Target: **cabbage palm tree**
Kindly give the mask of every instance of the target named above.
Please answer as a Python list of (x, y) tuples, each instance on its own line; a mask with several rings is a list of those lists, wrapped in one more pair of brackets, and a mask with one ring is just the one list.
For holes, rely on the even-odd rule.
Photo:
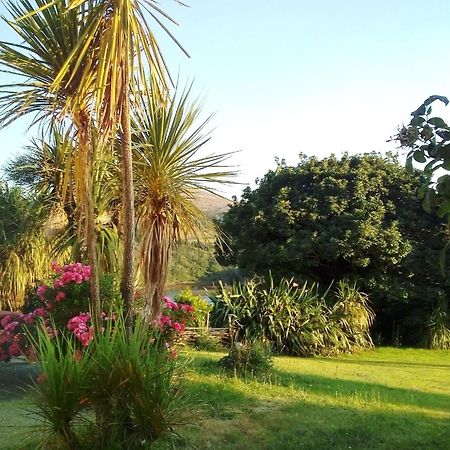
[[(77, 150), (70, 160), (71, 164), (65, 169), (70, 172), (73, 168), (74, 195), (80, 217), (84, 217), (84, 233), (89, 262), (91, 266), (91, 293), (93, 310), (97, 312), (96, 317), (100, 315), (100, 301), (99, 297), (94, 211), (92, 199), (92, 180), (91, 169), (93, 158), (93, 147), (90, 142), (90, 132), (92, 125), (92, 112), (90, 106), (91, 93), (94, 85), (93, 80), (85, 71), (99, 63), (95, 53), (86, 54), (76, 60), (72, 57), (80, 43), (84, 41), (86, 35), (93, 32), (94, 19), (80, 7), (69, 9), (66, 0), (48, 3), (43, 0), (35, 0), (35, 6), (26, 0), (18, 0), (17, 4), (9, 0), (6, 5), (12, 19), (3, 21), (14, 30), (23, 43), (15, 44), (0, 42), (0, 62), (4, 71), (18, 77), (21, 81), (15, 81), (1, 87), (0, 94), (0, 127), (3, 127), (25, 114), (34, 114), (33, 124), (38, 122), (47, 125), (57, 120), (63, 122), (66, 118), (67, 132), (77, 141)], [(66, 75), (60, 77), (62, 70)]]
[(222, 164), (231, 154), (222, 154), (201, 156), (202, 148), (210, 139), (208, 132), (204, 133), (210, 118), (197, 124), (201, 108), (195, 103), (189, 103), (190, 86), (181, 93), (172, 97), (167, 95), (164, 102), (150, 94), (154, 89), (147, 90), (139, 97), (140, 105), (133, 113), (133, 139), (135, 151), (136, 204), (141, 270), (145, 281), (146, 295), (145, 315), (149, 319), (156, 319), (160, 313), (170, 254), (173, 243), (181, 238), (202, 238), (215, 232), (212, 220), (193, 203), (194, 195), (203, 189), (216, 194), (217, 183), (228, 182), (234, 172)]
[[(81, 92), (91, 92), (98, 129), (105, 138), (114, 136), (119, 133), (121, 149), (124, 252), (123, 273), (121, 289), (129, 324), (131, 320), (131, 307), (134, 291), (134, 255), (135, 233), (134, 198), (130, 111), (136, 104), (131, 105), (131, 99), (139, 98), (141, 86), (149, 69), (151, 78), (157, 81), (154, 86), (160, 86), (163, 92), (167, 85), (168, 73), (158, 45), (146, 18), (147, 14), (172, 37), (160, 18), (165, 18), (173, 22), (159, 7), (157, 0), (70, 0), (70, 8), (80, 8), (88, 14), (93, 25), (78, 43), (71, 56), (54, 81), (55, 90), (65, 78), (70, 77), (71, 65), (83, 67), (82, 61), (87, 60), (96, 63), (84, 65), (83, 80)], [(93, 92), (90, 84), (95, 79)], [(160, 93), (155, 91), (151, 94), (155, 96)]]

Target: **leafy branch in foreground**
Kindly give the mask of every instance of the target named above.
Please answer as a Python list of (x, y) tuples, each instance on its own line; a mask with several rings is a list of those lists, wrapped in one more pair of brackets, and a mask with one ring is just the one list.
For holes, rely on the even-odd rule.
[(409, 124), (401, 128), (398, 133), (393, 139), (397, 141), (401, 147), (408, 149), (406, 167), (411, 174), (414, 168), (414, 162), (424, 164), (423, 170), (429, 184), (422, 189), (422, 194), (424, 198), (423, 206), (429, 212), (435, 209), (440, 217), (448, 216), (450, 212), (450, 174), (444, 174), (435, 179), (433, 177), (437, 171), (450, 171), (450, 127), (442, 118), (431, 115), (433, 103), (439, 100), (446, 105), (450, 102), (446, 97), (435, 95), (428, 97), (420, 107), (411, 113), (412, 118)]

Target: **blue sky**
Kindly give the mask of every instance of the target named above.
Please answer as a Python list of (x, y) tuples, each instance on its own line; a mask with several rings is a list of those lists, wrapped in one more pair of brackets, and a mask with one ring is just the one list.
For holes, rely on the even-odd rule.
[[(174, 78), (179, 74), (182, 81), (195, 79), (194, 92), (203, 97), (205, 115), (215, 112), (213, 138), (207, 149), (212, 152), (241, 150), (231, 160), (242, 171), (238, 181), (250, 183), (275, 166), (274, 157), (286, 158), (288, 163), (296, 163), (299, 152), (320, 157), (333, 153), (395, 150), (395, 145), (385, 142), (416, 107), (431, 94), (450, 95), (450, 59), (447, 54), (450, 41), (450, 2), (446, 0), (324, 0), (320, 2), (297, 0), (189, 0), (190, 8), (179, 6), (174, 0), (161, 0), (161, 5), (181, 26), (170, 28), (192, 56), (188, 60), (162, 32), (156, 32)], [(26, 120), (0, 132), (0, 163), (17, 152), (28, 139), (24, 134)], [(0, 40), (11, 39), (4, 27), (0, 27)], [(227, 189), (227, 195), (240, 193), (242, 186)], [(439, 113), (445, 116), (449, 113), (443, 109)]]

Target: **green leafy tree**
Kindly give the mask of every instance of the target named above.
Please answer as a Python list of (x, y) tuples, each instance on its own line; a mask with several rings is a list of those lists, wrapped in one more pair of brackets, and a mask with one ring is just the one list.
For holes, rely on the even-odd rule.
[(270, 171), (260, 180), (257, 189), (246, 189), (240, 201), (235, 203), (221, 221), (224, 232), (229, 236), (231, 251), (222, 254), (222, 262), (235, 263), (246, 272), (266, 275), (271, 270), (276, 277), (292, 276), (319, 281), (322, 286), (344, 278), (358, 279), (363, 291), (368, 293), (377, 314), (376, 327), (385, 339), (391, 339), (394, 333), (399, 333), (405, 342), (418, 342), (423, 333), (424, 313), (429, 311), (435, 298), (446, 294), (447, 283), (440, 274), (437, 265), (437, 256), (445, 238), (442, 232), (443, 223), (439, 218), (428, 215), (422, 208), (418, 199), (418, 194), (424, 178), (420, 173), (408, 174), (392, 155), (385, 157), (375, 154), (354, 156), (344, 155), (340, 160), (333, 156), (320, 160), (302, 155), (298, 166), (291, 167), (280, 161), (274, 171)]
[[(445, 96), (434, 95), (427, 98), (419, 108), (411, 113), (412, 119), (408, 125), (402, 127), (394, 138), (402, 147), (408, 150), (406, 165), (407, 169), (411, 174), (414, 170), (414, 163), (423, 164), (424, 182), (420, 194), (423, 199), (423, 207), (427, 212), (436, 214), (442, 218), (446, 218), (450, 225), (450, 173), (450, 126), (440, 117), (432, 116), (432, 105), (436, 100), (448, 105), (449, 101)], [(444, 250), (441, 262), (444, 267), (445, 250)]]

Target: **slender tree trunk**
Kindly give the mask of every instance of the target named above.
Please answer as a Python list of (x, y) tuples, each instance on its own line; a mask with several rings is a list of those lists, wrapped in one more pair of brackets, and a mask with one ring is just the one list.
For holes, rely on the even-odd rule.
[(96, 332), (101, 326), (101, 306), (99, 284), (99, 275), (96, 243), (97, 239), (95, 225), (95, 214), (93, 198), (93, 175), (92, 171), (93, 163), (93, 151), (89, 137), (89, 125), (86, 117), (81, 122), (79, 130), (79, 142), (80, 162), (84, 173), (83, 182), (84, 230), (89, 266), (91, 270), (90, 275), (90, 293), (91, 297), (92, 321)]
[(143, 241), (143, 248), (142, 259), (144, 270), (144, 276), (146, 287), (146, 301), (144, 310), (144, 314), (147, 321), (158, 320), (161, 315), (169, 262), (171, 247), (171, 240), (169, 235), (168, 226), (165, 219), (157, 218), (153, 224), (153, 227), (156, 231)]
[(132, 324), (132, 305), (134, 294), (135, 256), (135, 223), (134, 200), (133, 163), (132, 154), (131, 139), (130, 108), (129, 75), (126, 68), (123, 69), (124, 88), (123, 97), (124, 95), (123, 107), (121, 117), (121, 153), (123, 201), (122, 199), (123, 215), (124, 251), (123, 273), (121, 283), (121, 292), (123, 297), (127, 328), (130, 329)]

